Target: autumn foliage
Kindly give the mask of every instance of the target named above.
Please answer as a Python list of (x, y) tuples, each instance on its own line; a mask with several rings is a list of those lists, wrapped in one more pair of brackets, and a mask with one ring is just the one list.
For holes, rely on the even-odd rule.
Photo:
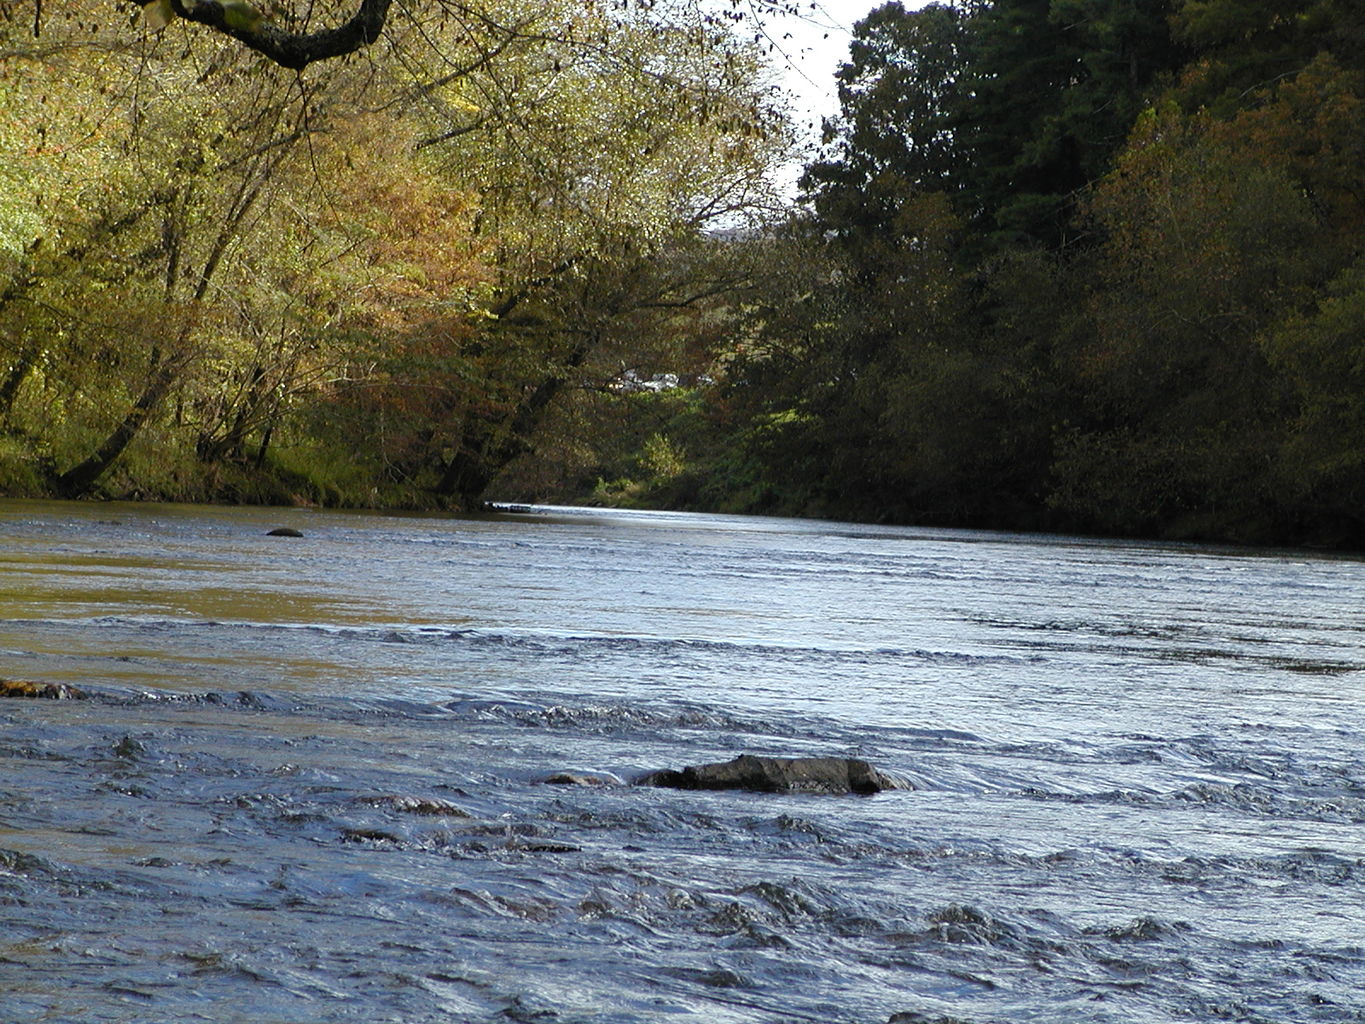
[(503, 463), (527, 448), (551, 398), (582, 374), (592, 352), (638, 310), (598, 306), (577, 320), (585, 293), (607, 289), (725, 217), (736, 223), (773, 199), (766, 171), (787, 143), (755, 50), (698, 9), (519, 3), (360, 5), (379, 19), (350, 47), (306, 65), (276, 60), (271, 47), (301, 45), (349, 23), (339, 5), (277, 4), (247, 27), (221, 19), (247, 8), (203, 3), (154, 8), (76, 0), (21, 20), (14, 4), (0, 8), (0, 486), (12, 493), (414, 505), (471, 504)]

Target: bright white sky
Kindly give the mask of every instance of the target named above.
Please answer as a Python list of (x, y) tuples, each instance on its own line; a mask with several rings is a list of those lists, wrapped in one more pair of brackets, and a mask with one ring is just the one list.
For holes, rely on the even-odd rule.
[[(811, 0), (802, 0), (802, 7), (808, 12), (805, 18), (766, 18), (764, 26), (770, 38), (782, 52), (773, 52), (772, 58), (786, 89), (794, 95), (793, 118), (805, 142), (812, 147), (818, 143), (821, 119), (837, 113), (838, 105), (834, 76), (840, 65), (847, 61), (853, 25), (885, 0), (815, 0), (815, 10), (810, 10)], [(901, 0), (906, 9), (917, 9), (930, 0)], [(793, 170), (793, 181), (800, 171)]]
[(818, 8), (802, 18), (769, 18), (763, 27), (781, 52), (772, 53), (773, 63), (782, 74), (785, 87), (795, 95), (802, 116), (810, 117), (818, 129), (819, 118), (833, 114), (837, 109), (834, 81), (834, 73), (847, 59), (852, 27), (876, 5), (875, 0), (817, 0)]

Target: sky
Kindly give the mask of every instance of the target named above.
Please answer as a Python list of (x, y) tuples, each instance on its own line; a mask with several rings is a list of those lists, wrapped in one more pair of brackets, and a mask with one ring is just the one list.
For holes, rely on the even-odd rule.
[[(818, 144), (821, 119), (837, 113), (838, 105), (834, 76), (840, 65), (846, 63), (853, 25), (885, 0), (816, 0), (816, 9), (809, 10), (810, 0), (802, 0), (802, 6), (810, 12), (804, 17), (766, 18), (764, 28), (777, 49), (771, 55), (785, 88), (793, 95), (793, 117), (806, 145)], [(925, 5), (929, 0), (901, 0), (906, 9), (916, 9)], [(791, 188), (800, 172), (800, 166), (791, 169)]]
[(876, 5), (871, 0), (819, 0), (818, 8), (805, 17), (770, 18), (764, 26), (770, 38), (781, 52), (772, 53), (774, 63), (781, 73), (784, 86), (796, 96), (796, 114), (818, 126), (820, 118), (834, 114), (838, 108), (833, 77), (839, 66), (846, 61), (853, 25)]

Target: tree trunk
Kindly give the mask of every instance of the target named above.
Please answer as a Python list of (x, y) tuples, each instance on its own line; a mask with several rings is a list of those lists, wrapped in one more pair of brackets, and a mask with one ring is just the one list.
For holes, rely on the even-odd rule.
[[(19, 352), (0, 386), (0, 417), (8, 418), (20, 387), (36, 364), (40, 351), (37, 346), (26, 345)], [(16, 274), (10, 286), (0, 293), (0, 310), (21, 297), (38, 282), (36, 276), (28, 272)]]
[[(531, 436), (544, 411), (566, 382), (566, 376), (554, 376), (545, 379), (518, 404), (504, 432), (500, 432), (496, 423), (475, 431), (452, 458), (435, 489), (439, 496), (457, 498), (463, 507), (468, 508), (477, 504), (496, 474), (516, 457), (532, 449)], [(592, 347), (585, 343), (574, 349), (562, 367), (566, 371), (581, 365)]]
[(263, 468), (274, 430), (274, 422), (268, 423), (263, 432), (258, 450), (255, 457), (254, 468), (259, 472)]
[(176, 359), (161, 361), (154, 369), (140, 396), (120, 423), (92, 455), (57, 478), (55, 488), (60, 497), (73, 498), (84, 496), (120, 456), (150, 416), (169, 392), (179, 373), (180, 364)]
[(35, 365), (34, 353), (21, 353), (0, 384), (0, 418), (8, 418), (13, 408), (14, 402), (20, 387)]
[(247, 435), (262, 417), (262, 410), (269, 396), (268, 389), (264, 385), (266, 374), (264, 367), (258, 365), (253, 368), (245, 392), (230, 415), (224, 414), (224, 420), (230, 420), (220, 437), (215, 434), (217, 427), (201, 432), (196, 442), (196, 451), (202, 462), (211, 463), (227, 460), (243, 460)]

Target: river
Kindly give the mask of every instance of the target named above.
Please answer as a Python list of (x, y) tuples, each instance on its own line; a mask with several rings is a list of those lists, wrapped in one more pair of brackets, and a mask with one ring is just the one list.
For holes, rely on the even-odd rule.
[[(550, 508), (470, 518), (425, 518), (297, 510), (0, 502), (0, 677), (79, 686), (87, 700), (0, 700), (0, 1018), (7, 1022), (473, 1022), (779, 1024), (1248, 1021), (1283, 1023), (1365, 1020), (1365, 563), (1348, 557), (770, 519)], [(726, 760), (740, 753), (859, 756), (915, 786), (862, 798), (544, 784), (547, 775), (572, 768), (627, 782), (652, 769)]]

